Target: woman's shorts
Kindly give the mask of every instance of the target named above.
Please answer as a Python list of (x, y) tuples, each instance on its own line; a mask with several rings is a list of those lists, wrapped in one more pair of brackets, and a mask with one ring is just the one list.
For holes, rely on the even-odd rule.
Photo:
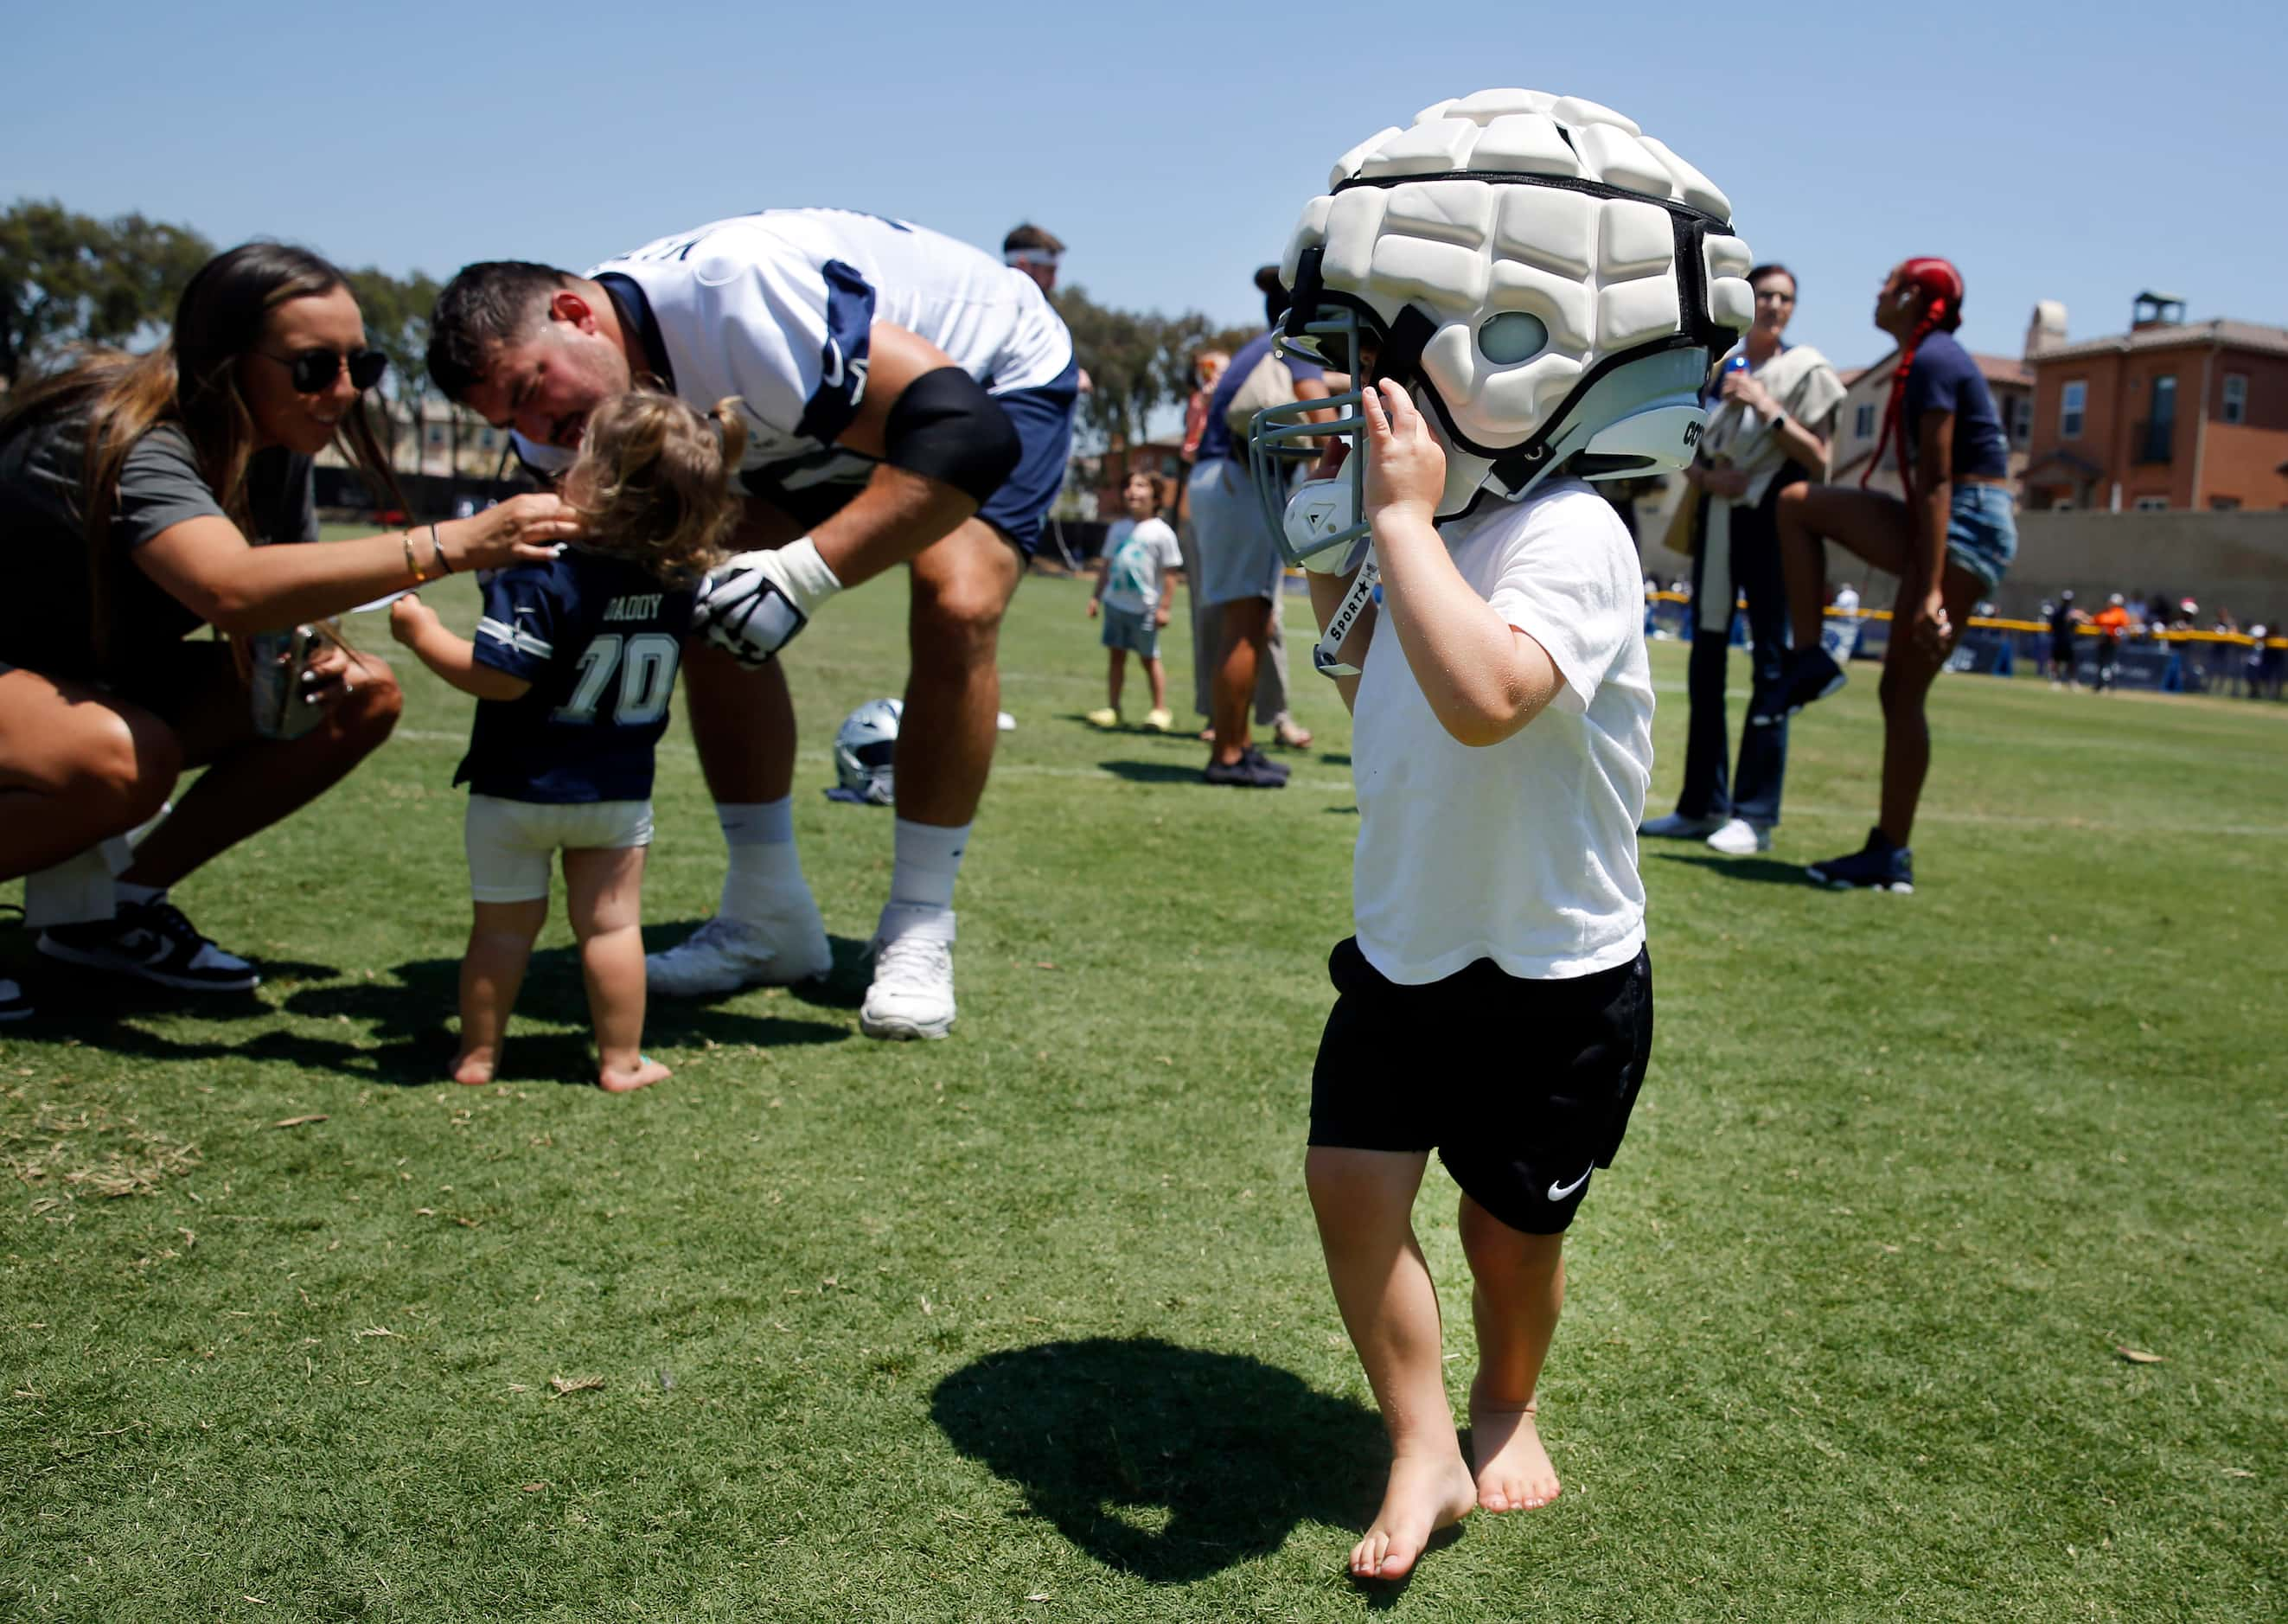
[(1190, 585), (1201, 603), (1213, 605), (1258, 597), (1277, 602), (1282, 587), (1283, 562), (1245, 464), (1228, 458), (1204, 460), (1196, 466), (1187, 484), (1201, 578)]
[(2014, 558), (2017, 544), (2013, 502), (2007, 488), (1992, 484), (1958, 483), (1952, 492), (1946, 551), (1950, 561), (1980, 579), (1989, 591), (1999, 585)]
[(464, 834), (473, 901), (498, 904), (545, 900), (550, 893), (552, 858), (560, 850), (619, 849), (648, 846), (653, 833), (652, 805), (647, 800), (571, 804), (531, 803), (473, 793), (470, 797)]
[(1145, 661), (1157, 658), (1157, 629), (1155, 612), (1150, 609), (1140, 611), (1116, 608), (1108, 603), (1101, 608), (1102, 633), (1101, 641), (1104, 648), (1130, 650)]
[(1347, 937), (1332, 951), (1328, 969), (1339, 997), (1328, 1020), (1314, 1071), (1309, 1144), (1407, 1153), (1435, 1149), (1461, 1189), (1500, 1222), (1524, 1233), (1559, 1234), (1571, 1223), (1594, 1169), (1609, 1165), (1620, 1144), (1648, 1061), (1654, 1015), (1648, 956), (1577, 979), (1519, 980), (1485, 959), (1440, 982), (1413, 987), (1390, 982)]

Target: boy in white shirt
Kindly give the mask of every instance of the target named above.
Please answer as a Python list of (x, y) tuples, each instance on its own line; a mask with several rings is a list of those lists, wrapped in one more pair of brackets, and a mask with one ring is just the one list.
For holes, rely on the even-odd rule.
[[(1609, 107), (1541, 92), (1498, 88), (1438, 103), (1346, 153), (1299, 220), (1281, 272), (1294, 295), (1280, 339), (1327, 366), (1329, 422), (1279, 403), (1254, 414), (1249, 444), (1258, 466), (1355, 434), (1340, 478), (1307, 480), (1266, 516), (1309, 579), (1324, 634), (1314, 657), (1354, 711), (1355, 933), (1330, 956), (1337, 997), (1315, 1063), (1306, 1179), (1337, 1302), (1387, 1428), (1394, 1458), (1381, 1508), (1349, 1559), (1355, 1578), (1405, 1576), (1434, 1533), (1479, 1508), (1499, 1513), (1549, 1504), (1561, 1486), (1536, 1427), (1537, 1385), (1562, 1305), (1562, 1239), (1598, 1168), (1612, 1163), (1646, 1071), (1654, 1015), (1636, 840), (1650, 774), (1652, 709), (1640, 561), (1627, 529), (1585, 479), (1630, 477), (1687, 463), (1706, 422), (1700, 388), (1752, 314), (1748, 245), (1730, 235), (1730, 203), (1699, 171)], [(1466, 1460), (1445, 1384), (1438, 1298), (1410, 1215), (1434, 1149), (1458, 1182), (1477, 1349)]]
[[(1335, 948), (1329, 967), (1338, 993), (1315, 1067), (1307, 1179), (1339, 1304), (1392, 1435), (1394, 1463), (1381, 1510), (1350, 1558), (1356, 1576), (1393, 1579), (1408, 1572), (1431, 1533), (1470, 1512), (1534, 1509), (1556, 1498), (1560, 1483), (1536, 1430), (1536, 1388), (1563, 1301), (1562, 1238), (1596, 1170), (1617, 1150), (1649, 1055), (1653, 1005), (1634, 835), (1650, 776), (1652, 702), (1634, 546), (1611, 506), (1584, 482), (1558, 479), (1516, 504), (1488, 503), (1466, 519), (1434, 522), (1445, 459), (1403, 389), (1387, 382), (1366, 393), (1367, 503), (1384, 599), (1351, 633), (1341, 652), (1362, 674), (1340, 680), (1355, 714), (1354, 768), (1362, 819), (1355, 861), (1355, 935)], [(1471, 1268), (1479, 1363), (1469, 1396), (1474, 1463), (1464, 1461), (1445, 1395), (1438, 1300), (1409, 1216), (1433, 1148), (1462, 1188), (1459, 1230)], [(1475, 1031), (1513, 1063), (1488, 1087), (1474, 1068), (1425, 1088), (1395, 1086), (1420, 1070), (1426, 1046)], [(1330, 615), (1342, 584), (1315, 574), (1315, 597)]]
[(1158, 631), (1169, 624), (1174, 571), (1182, 560), (1174, 529), (1156, 516), (1157, 493), (1150, 475), (1140, 470), (1129, 474), (1123, 490), (1129, 517), (1112, 525), (1098, 561), (1096, 585), (1085, 611), (1092, 618), (1103, 614), (1102, 644), (1108, 651), (1108, 705), (1087, 714), (1090, 723), (1103, 728), (1118, 728), (1126, 655), (1132, 650), (1143, 666), (1149, 684), (1152, 703), (1144, 725), (1155, 732), (1167, 732), (1174, 720), (1165, 704), (1166, 675), (1157, 648)]

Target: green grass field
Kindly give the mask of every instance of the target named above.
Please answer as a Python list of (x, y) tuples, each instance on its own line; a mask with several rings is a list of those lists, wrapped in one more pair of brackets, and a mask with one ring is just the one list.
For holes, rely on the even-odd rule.
[[(1021, 591), (1004, 639), (1005, 705), (1015, 716), (962, 879), (961, 1023), (949, 1043), (883, 1047), (856, 1035), (857, 953), (888, 880), (889, 814), (825, 801), (833, 722), (901, 683), (903, 592), (889, 582), (840, 601), (789, 655), (806, 728), (797, 822), (842, 967), (831, 988), (654, 1009), (647, 1045), (678, 1076), (624, 1099), (588, 1087), (585, 1015), (565, 927), (551, 926), (500, 1086), (443, 1083), (465, 904), (456, 763), (468, 705), (416, 670), (399, 737), (334, 797), (195, 876), (178, 897), (224, 944), (265, 958), (269, 980), (243, 1002), (184, 1010), (130, 987), (41, 981), (45, 1016), (0, 1038), (0, 1616), (13, 1620), (1346, 1620), (1381, 1607), (1416, 1620), (2278, 1620), (2288, 1599), (2288, 710), (2215, 700), (2108, 699), (1964, 677), (1937, 690), (1939, 753), (1911, 899), (1814, 891), (1790, 864), (1855, 847), (1871, 816), (1878, 739), (1871, 669), (1797, 727), (1788, 820), (1768, 860), (1647, 847), (1660, 1037), (1627, 1146), (1574, 1230), (1571, 1302), (1545, 1387), (1545, 1429), (1567, 1489), (1549, 1510), (1471, 1520), (1400, 1593), (1355, 1589), (1340, 1564), (1380, 1491), (1381, 1435), (1323, 1279), (1299, 1174), (1327, 947), (1346, 931), (1353, 811), (1344, 719), (1330, 689), (1300, 695), (1321, 745), (1281, 794), (1207, 791), (1193, 742), (1087, 729), (1102, 665), (1078, 584), (1040, 577)], [(681, 732), (663, 749), (647, 914), (664, 943), (711, 911), (721, 851)], [(1451, 1186), (1434, 1170), (1418, 1217), (1448, 1303), (1455, 1392), (1470, 1368)], [(1662, 643), (1656, 811), (1675, 793), (1683, 734), (1682, 651)], [(1509, 1063), (1484, 1032), (1426, 1044), (1424, 1071)], [(475, 595), (457, 580), (437, 593), (467, 624)]]

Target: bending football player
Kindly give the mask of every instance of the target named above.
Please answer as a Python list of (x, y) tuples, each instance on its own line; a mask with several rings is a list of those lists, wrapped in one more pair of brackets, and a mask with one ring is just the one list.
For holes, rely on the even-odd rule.
[(569, 460), (591, 410), (642, 374), (702, 408), (727, 394), (740, 397), (750, 439), (740, 467), (747, 496), (736, 555), (702, 590), (686, 672), (694, 734), (730, 853), (719, 914), (681, 944), (647, 961), (653, 991), (687, 997), (808, 979), (830, 967), (827, 935), (794, 851), (790, 797), (796, 734), (778, 651), (834, 593), (904, 563), (911, 580), (910, 672), (896, 750), (894, 865), (861, 1025), (877, 1038), (942, 1038), (955, 1022), (953, 889), (997, 737), (997, 626), (1063, 476), (1077, 385), (1069, 335), (1032, 279), (973, 248), (906, 223), (838, 210), (772, 211), (709, 224), (606, 261), (584, 276), (522, 261), (468, 266), (442, 291), (433, 320), (429, 370), (441, 387), (498, 426), (512, 426), (543, 465)]
[[(1259, 460), (1300, 451), (1315, 432), (1307, 406), (1333, 405), (1355, 447), (1337, 477), (1301, 486), (1279, 517), (1289, 558), (1307, 567), (1325, 634), (1315, 657), (1354, 710), (1354, 774), (1362, 817), (1355, 856), (1355, 934), (1332, 950), (1336, 998), (1315, 1067), (1307, 1176), (1336, 1298), (1388, 1429), (1394, 1459), (1381, 1509), (1349, 1560), (1361, 1579), (1405, 1575), (1434, 1531), (1480, 1508), (1500, 1513), (1548, 1504), (1561, 1485), (1537, 1430), (1537, 1383), (1562, 1305), (1562, 1236), (1620, 1142), (1650, 1053), (1652, 993), (1635, 837), (1649, 776), (1652, 707), (1638, 558), (1629, 531), (1587, 481), (1683, 466), (1704, 418), (1698, 390), (1752, 314), (1747, 247), (1730, 235), (1728, 202), (1705, 178), (1615, 112), (1576, 99), (1506, 89), (1442, 103), (1352, 149), (1305, 212), (1283, 267), (1295, 296), (1282, 338), (1356, 380), (1327, 400), (1259, 412), (1250, 441)], [(1468, 1394), (1474, 1460), (1463, 1457), (1444, 1381), (1438, 1299), (1410, 1216), (1433, 1149), (1461, 1187), (1459, 1228), (1471, 1270), (1478, 1364)], [(1397, 1086), (1442, 1031), (1495, 1032), (1504, 1062), (1432, 1090)]]

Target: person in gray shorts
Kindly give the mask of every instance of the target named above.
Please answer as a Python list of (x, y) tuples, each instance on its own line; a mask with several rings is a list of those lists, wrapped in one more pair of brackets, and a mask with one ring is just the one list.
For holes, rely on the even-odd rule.
[(1251, 741), (1251, 702), (1281, 590), (1283, 561), (1229, 418), (1259, 367), (1284, 367), (1296, 399), (1324, 398), (1328, 391), (1320, 368), (1299, 355), (1277, 354), (1268, 330), (1237, 351), (1211, 397), (1197, 458), (1187, 488), (1201, 573), (1193, 588), (1219, 616), (1220, 635), (1212, 692), (1215, 739), (1204, 776), (1208, 784), (1266, 788), (1283, 787), (1288, 769), (1270, 762)]

